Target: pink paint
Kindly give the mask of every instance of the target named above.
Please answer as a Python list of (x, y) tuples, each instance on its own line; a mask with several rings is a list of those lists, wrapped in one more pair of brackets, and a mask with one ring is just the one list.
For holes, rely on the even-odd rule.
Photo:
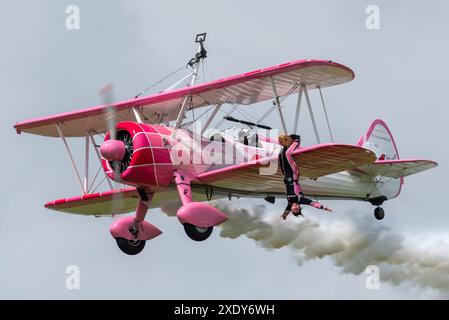
[(110, 226), (110, 232), (113, 237), (116, 238), (120, 237), (129, 240), (150, 240), (162, 234), (162, 231), (152, 224), (146, 221), (139, 222), (138, 226), (139, 230), (136, 238), (132, 235), (129, 229), (131, 225), (135, 220), (135, 216), (126, 216), (128, 217), (123, 217), (113, 222)]
[(116, 194), (122, 193), (129, 194), (136, 194), (135, 188), (124, 188), (126, 189), (111, 190), (104, 192), (88, 194), (80, 196), (67, 198), (59, 199), (46, 203), (44, 206), (51, 209), (56, 206), (60, 207), (64, 203), (65, 207), (69, 207), (73, 203), (77, 203), (83, 200), (87, 205), (90, 201), (94, 202), (99, 199), (103, 199), (105, 200), (111, 198)]
[(153, 127), (158, 133), (163, 135), (170, 136), (172, 131), (171, 132), (171, 128), (165, 126), (159, 125), (154, 125)]
[[(144, 220), (149, 208), (147, 204), (140, 199), (140, 196), (137, 204), (135, 220), (140, 221), (144, 221)], [(150, 203), (152, 199), (154, 194), (152, 193), (147, 193), (148, 198), (148, 202), (146, 203)]]
[[(119, 175), (114, 174), (109, 161), (102, 161), (103, 168), (110, 178), (119, 182), (138, 187), (142, 186), (147, 187), (164, 186), (168, 186), (173, 175), (173, 166), (171, 162), (170, 152), (164, 144), (161, 136), (159, 130), (165, 133), (169, 133), (168, 129), (164, 129), (160, 126), (156, 126), (127, 121), (117, 123), (117, 130), (127, 131), (131, 135), (133, 143), (133, 152), (131, 160), (127, 169)], [(112, 153), (117, 152), (117, 144), (110, 139), (110, 135), (107, 133), (104, 144), (106, 156), (115, 157), (121, 156)]]
[(147, 137), (146, 138), (146, 133), (139, 131), (133, 135), (133, 142), (134, 150), (136, 150), (144, 148), (149, 147), (149, 143)]
[(259, 135), (259, 141), (266, 142), (277, 145), (279, 145), (279, 143), (278, 139), (275, 139), (270, 137)]
[(137, 187), (140, 186), (150, 187), (154, 186), (155, 188), (158, 184), (158, 181), (156, 179), (156, 174), (155, 170), (154, 165), (144, 165), (146, 166), (130, 167), (124, 171), (121, 175), (121, 180), (126, 182), (127, 184), (132, 185)]
[(294, 190), (295, 194), (300, 195), (298, 194), (302, 193), (302, 189), (299, 183), (300, 172), (299, 169), (298, 165), (296, 163), (294, 156), (294, 151), (299, 150), (300, 146), (299, 142), (298, 141), (294, 141), (291, 146), (287, 149), (286, 153), (286, 157), (289, 164), (292, 169), (293, 173), (294, 186)]
[(204, 228), (218, 225), (226, 221), (229, 218), (219, 210), (205, 203), (199, 202), (191, 202), (183, 205), (177, 212), (177, 216), (179, 220), (182, 224), (187, 223), (200, 227)]
[(190, 183), (191, 181), (190, 177), (185, 173), (179, 172), (175, 172), (174, 174), (176, 186), (182, 203), (187, 204), (192, 202), (192, 195)]
[(122, 141), (118, 140), (112, 140), (107, 140), (102, 143), (100, 147), (100, 152), (103, 158), (104, 158), (110, 161), (119, 161), (123, 159), (125, 155), (126, 149), (125, 145)]
[(313, 202), (309, 205), (311, 206), (318, 209), (321, 209), (321, 204), (317, 202)]

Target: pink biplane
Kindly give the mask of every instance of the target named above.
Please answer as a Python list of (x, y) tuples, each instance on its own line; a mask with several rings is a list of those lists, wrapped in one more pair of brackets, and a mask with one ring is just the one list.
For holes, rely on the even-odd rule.
[[(301, 185), (306, 196), (325, 199), (344, 199), (368, 201), (375, 206), (375, 217), (380, 220), (384, 217), (382, 203), (399, 195), (405, 177), (435, 167), (437, 162), (418, 159), (400, 159), (392, 134), (383, 120), (375, 120), (355, 145), (321, 142), (309, 96), (310, 91), (317, 89), (326, 112), (320, 89), (352, 81), (354, 72), (346, 66), (331, 61), (315, 60), (299, 60), (210, 82), (195, 84), (199, 68), (206, 55), (204, 47), (205, 34), (197, 35), (198, 53), (188, 62), (193, 72), (186, 78), (190, 84), (181, 88), (170, 88), (157, 94), (124, 101), (17, 123), (14, 127), (17, 131), (62, 139), (81, 189), (81, 195), (57, 200), (45, 204), (46, 208), (68, 213), (99, 216), (113, 215), (135, 211), (135, 215), (118, 218), (111, 224), (110, 231), (122, 251), (128, 254), (138, 254), (144, 247), (146, 242), (162, 233), (157, 227), (144, 220), (148, 210), (177, 199), (181, 202), (177, 215), (187, 234), (192, 240), (201, 241), (209, 237), (214, 227), (226, 221), (227, 215), (204, 201), (228, 197), (258, 197), (274, 203), (276, 197), (285, 197), (285, 189), (277, 161), (280, 148), (273, 130), (260, 123), (236, 119), (227, 112), (224, 119), (248, 126), (248, 128), (229, 128), (225, 130), (211, 130), (211, 122), (219, 120), (216, 116), (228, 106), (233, 111), (238, 107), (265, 101), (273, 101), (272, 109), (279, 113), (283, 133), (287, 133), (285, 110), (281, 104), (286, 96), (297, 94), (298, 98), (293, 119), (293, 133), (297, 131), (300, 107), (304, 96), (311, 118), (318, 144), (297, 149), (293, 154), (301, 172)], [(104, 171), (109, 190), (93, 193), (89, 173), (89, 150), (92, 146)], [(67, 142), (68, 137), (83, 137), (85, 141), (85, 175), (83, 180)], [(199, 118), (188, 119), (198, 108), (206, 108), (206, 120), (201, 126)], [(96, 145), (95, 136), (104, 136), (101, 146)], [(118, 183), (127, 187), (113, 187)]]

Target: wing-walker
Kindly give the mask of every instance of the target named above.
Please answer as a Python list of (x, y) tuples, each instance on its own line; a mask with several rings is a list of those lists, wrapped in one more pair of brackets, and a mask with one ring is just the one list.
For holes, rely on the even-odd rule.
[[(383, 202), (398, 196), (404, 183), (404, 177), (435, 167), (437, 162), (420, 159), (400, 159), (393, 136), (383, 120), (375, 120), (355, 144), (334, 143), (321, 89), (352, 81), (355, 72), (343, 65), (332, 61), (306, 59), (290, 62), (218, 80), (196, 84), (199, 72), (207, 53), (204, 46), (206, 34), (196, 36), (198, 51), (185, 68), (191, 70), (189, 75), (165, 91), (120, 102), (111, 102), (110, 87), (102, 91), (106, 103), (100, 106), (19, 122), (14, 127), (17, 132), (61, 138), (81, 191), (80, 195), (52, 201), (45, 204), (45, 208), (68, 213), (97, 216), (108, 216), (132, 212), (132, 215), (115, 218), (109, 229), (122, 252), (135, 255), (143, 250), (145, 242), (163, 233), (157, 227), (145, 220), (149, 208), (157, 208), (177, 198), (180, 202), (177, 217), (191, 240), (202, 241), (209, 237), (214, 227), (226, 221), (228, 216), (207, 202), (214, 199), (238, 197), (262, 198), (273, 204), (277, 197), (286, 197), (283, 180), (277, 161), (281, 147), (273, 130), (262, 122), (270, 111), (279, 114), (282, 133), (294, 133), (298, 131), (300, 110), (303, 105), (307, 106), (317, 144), (297, 148), (293, 153), (294, 160), (300, 169), (300, 180), (303, 193), (308, 197), (323, 199), (340, 199), (368, 201), (375, 207), (375, 217), (380, 220), (384, 217)], [(312, 90), (319, 94), (331, 142), (322, 142), (309, 96)], [(94, 188), (93, 170), (89, 169), (90, 157), (98, 158), (108, 190), (97, 192)], [(258, 120), (241, 119), (238, 115), (247, 115), (251, 104), (269, 101), (269, 111)], [(68, 139), (85, 140), (85, 159), (81, 166), (77, 164), (68, 143)], [(287, 127), (285, 98), (292, 95), (298, 96), (293, 109), (291, 131)], [(224, 124), (240, 127), (211, 130), (214, 122), (219, 129)], [(104, 139), (100, 146), (96, 144), (99, 138)]]

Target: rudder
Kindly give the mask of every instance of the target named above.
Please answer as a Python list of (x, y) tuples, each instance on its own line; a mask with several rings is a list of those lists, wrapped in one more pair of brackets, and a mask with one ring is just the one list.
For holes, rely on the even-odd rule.
[[(377, 160), (399, 160), (399, 154), (392, 133), (384, 121), (380, 119), (376, 119), (372, 123), (365, 134), (359, 140), (358, 145), (372, 151), (376, 154)], [(375, 179), (374, 182), (374, 186), (368, 190), (367, 198), (376, 199), (391, 199), (396, 197), (400, 194), (402, 186), (404, 182), (404, 178), (394, 179), (382, 176)]]
[(388, 127), (384, 121), (380, 119), (375, 119), (372, 123), (366, 133), (366, 134), (361, 137), (358, 143), (358, 145), (370, 150), (374, 152), (378, 160), (395, 160), (399, 159), (398, 151), (392, 134)]

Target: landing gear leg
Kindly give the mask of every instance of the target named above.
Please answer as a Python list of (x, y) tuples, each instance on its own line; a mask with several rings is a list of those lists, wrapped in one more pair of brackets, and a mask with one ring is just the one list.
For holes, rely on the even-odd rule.
[[(213, 225), (206, 225), (200, 226), (205, 223), (201, 221), (207, 221), (208, 219), (196, 219), (197, 223), (189, 223), (188, 220), (180, 220), (184, 227), (185, 232), (189, 238), (195, 241), (203, 241), (207, 239), (211, 234), (213, 230)], [(192, 192), (189, 177), (175, 171), (175, 181), (179, 195), (184, 207), (196, 204), (192, 202)], [(201, 212), (193, 213), (197, 216), (201, 216)]]
[(110, 226), (111, 233), (116, 240), (117, 244), (121, 251), (129, 255), (134, 255), (140, 253), (145, 246), (146, 241), (159, 235), (162, 232), (154, 226), (144, 220), (148, 211), (149, 205), (153, 195), (152, 193), (145, 193), (144, 197), (141, 195), (138, 201), (135, 217), (130, 216), (119, 219)]
[(382, 220), (384, 218), (385, 214), (384, 209), (382, 207), (378, 206), (379, 207), (376, 207), (374, 211), (374, 215), (377, 220)]

